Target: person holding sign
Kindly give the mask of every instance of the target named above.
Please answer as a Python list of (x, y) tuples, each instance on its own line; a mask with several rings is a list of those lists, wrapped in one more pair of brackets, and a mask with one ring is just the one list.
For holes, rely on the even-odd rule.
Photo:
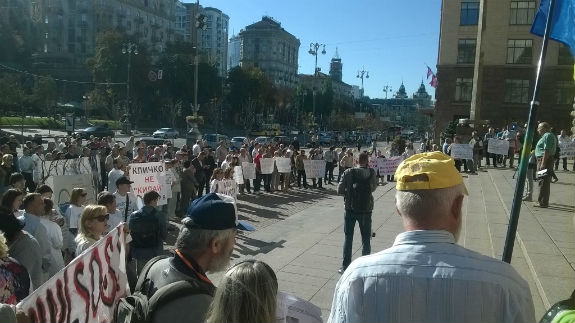
[(489, 140), (492, 139), (497, 139), (497, 136), (494, 130), (494, 128), (490, 127), (485, 135), (483, 140), (485, 148), (484, 149), (486, 160), (486, 165), (490, 167), (490, 159), (492, 160), (493, 166), (493, 167), (497, 167), (496, 159), (496, 155), (493, 153), (489, 153), (488, 150)]
[(308, 159), (307, 158), (307, 157), (304, 150), (301, 150), (299, 154), (295, 157), (295, 164), (297, 171), (297, 184), (298, 188), (301, 188), (302, 180), (302, 176), (303, 178), (303, 185), (306, 190), (308, 187), (304, 165), (304, 160)]

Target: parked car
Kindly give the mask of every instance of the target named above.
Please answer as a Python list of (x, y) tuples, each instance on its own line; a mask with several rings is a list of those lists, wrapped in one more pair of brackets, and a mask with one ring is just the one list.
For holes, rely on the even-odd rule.
[(74, 134), (74, 137), (77, 138), (87, 139), (91, 136), (98, 137), (109, 137), (107, 136), (114, 137), (115, 133), (106, 126), (91, 126), (84, 129), (76, 131)]
[(142, 137), (138, 140), (144, 142), (145, 144), (149, 146), (151, 145), (156, 146), (163, 145), (165, 141), (165, 140), (160, 138), (154, 137)]
[(268, 144), (272, 143), (272, 138), (264, 136), (254, 138), (256, 139), (254, 140), (262, 145)]
[(229, 143), (230, 141), (229, 137), (225, 135), (221, 134), (206, 134), (202, 137), (206, 142), (206, 146), (204, 147), (208, 147), (214, 149), (218, 146), (217, 145), (222, 141), (226, 141), (224, 142)]
[(237, 149), (240, 149), (242, 145), (243, 145), (246, 139), (246, 137), (233, 137), (231, 140), (231, 146)]
[(152, 134), (153, 137), (166, 138), (175, 138), (179, 137), (179, 131), (173, 128), (161, 128), (157, 130)]
[(322, 133), (319, 137), (319, 144), (322, 145), (329, 146), (334, 144), (335, 143), (335, 139), (331, 135), (326, 133)]

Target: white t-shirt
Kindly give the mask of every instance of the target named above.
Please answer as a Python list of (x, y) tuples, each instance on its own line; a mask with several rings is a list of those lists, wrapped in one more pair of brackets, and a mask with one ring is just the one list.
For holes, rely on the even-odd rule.
[(34, 164), (33, 176), (33, 180), (36, 184), (37, 183), (41, 180), (42, 174), (42, 158), (37, 154), (35, 153), (31, 156)]
[(135, 195), (131, 192), (124, 196), (120, 195), (117, 191), (113, 194), (116, 198), (116, 202), (117, 208), (122, 219), (123, 220), (125, 215), (126, 203), (126, 197), (129, 195), (128, 216), (133, 212), (138, 210), (137, 201), (137, 199)]
[(70, 229), (78, 229), (78, 226), (80, 222), (81, 215), (84, 209), (84, 206), (79, 206), (73, 205), (71, 204), (66, 211), (65, 214), (66, 221)]
[(215, 179), (211, 181), (210, 186), (210, 193), (218, 193), (219, 185), (221, 181)]
[(196, 144), (194, 144), (192, 150), (194, 156), (198, 156), (202, 149), (200, 145)]
[(52, 221), (47, 218), (42, 217), (40, 220), (41, 224), (46, 228), (47, 234), (50, 241), (50, 266), (48, 270), (48, 275), (51, 277), (64, 267), (65, 265), (62, 254), (63, 242), (63, 237), (61, 228), (56, 223)]
[(122, 222), (124, 222), (124, 217), (122, 213), (121, 213), (119, 209), (116, 209), (114, 213), (109, 213), (108, 228), (107, 230), (108, 232), (112, 230), (116, 227)]

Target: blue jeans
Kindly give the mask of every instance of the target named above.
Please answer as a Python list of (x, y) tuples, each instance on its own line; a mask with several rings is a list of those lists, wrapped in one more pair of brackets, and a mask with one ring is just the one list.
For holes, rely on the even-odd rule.
[(371, 240), (371, 212), (367, 213), (356, 213), (350, 210), (345, 210), (345, 222), (344, 227), (345, 239), (343, 249), (343, 261), (342, 266), (344, 269), (348, 267), (351, 262), (352, 252), (352, 248), (354, 232), (355, 222), (358, 222), (362, 239), (362, 255), (369, 255), (371, 252), (370, 238)]

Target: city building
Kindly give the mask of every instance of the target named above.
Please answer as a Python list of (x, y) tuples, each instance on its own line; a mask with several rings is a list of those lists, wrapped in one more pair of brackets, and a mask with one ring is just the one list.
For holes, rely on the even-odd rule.
[(334, 77), (318, 71), (316, 78), (311, 74), (298, 74), (299, 84), (304, 88), (313, 90), (314, 88), (321, 93), (326, 79), (331, 79), (331, 84), (333, 93), (333, 97), (334, 101), (344, 101), (348, 100), (352, 98), (352, 86), (339, 80), (332, 78)]
[[(530, 0), (508, 0), (484, 1), (482, 7), (479, 0), (443, 0), (442, 9), (437, 69), (438, 85), (436, 90), (435, 123), (435, 140), (452, 120), (470, 118), (473, 125), (488, 124), (500, 128), (515, 121), (522, 124), (528, 120), (529, 106), (533, 93), (537, 65), (541, 49), (542, 38), (529, 32), (540, 1)], [(557, 129), (569, 129), (570, 118), (569, 113), (572, 108), (575, 87), (573, 79), (573, 60), (568, 48), (557, 42), (550, 40), (543, 72), (539, 98), (540, 106), (538, 119), (547, 121)]]
[(228, 46), (228, 70), (240, 65), (240, 58), (241, 40), (239, 36), (235, 35), (234, 35), (229, 39)]
[(251, 66), (259, 68), (276, 86), (281, 87), (293, 88), (297, 85), (298, 57), (300, 42), (297, 38), (282, 28), (279, 22), (268, 16), (264, 16), (260, 21), (245, 27), (238, 35), (241, 41), (240, 54), (240, 66)]
[(330, 66), (329, 75), (331, 76), (332, 80), (342, 82), (342, 62), (338, 52), (338, 49), (336, 47), (336, 52), (335, 57), (331, 59)]
[(352, 85), (351, 88), (351, 94), (354, 99), (360, 99), (363, 97), (362, 93), (362, 89), (357, 85)]

